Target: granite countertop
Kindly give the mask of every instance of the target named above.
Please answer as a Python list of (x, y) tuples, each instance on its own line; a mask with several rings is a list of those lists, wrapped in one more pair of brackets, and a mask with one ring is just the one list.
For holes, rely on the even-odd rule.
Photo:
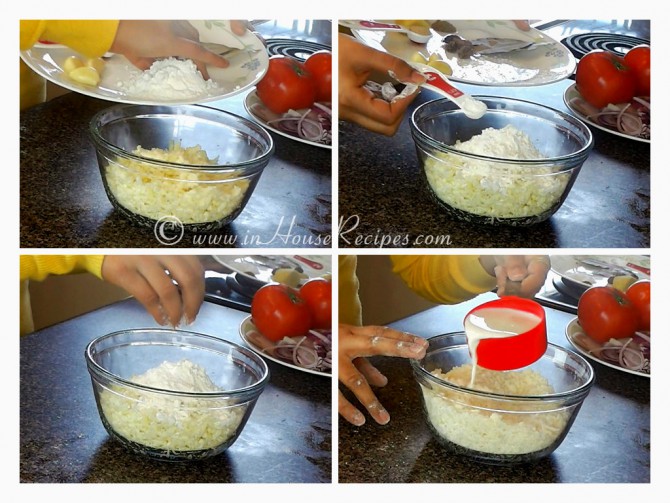
[[(421, 104), (442, 97), (433, 91), (423, 90), (410, 107), (397, 133), (392, 137), (375, 134), (349, 123), (339, 122), (339, 218), (344, 222), (339, 237), (340, 247), (380, 247), (383, 240), (386, 247), (455, 247), (476, 248), (509, 247), (574, 248), (579, 247), (610, 248), (646, 248), (650, 246), (650, 144), (627, 139), (593, 128), (594, 147), (584, 164), (569, 195), (560, 209), (546, 221), (527, 227), (492, 226), (461, 221), (449, 216), (433, 199), (424, 181), (409, 126), (413, 110)], [(500, 88), (456, 84), (463, 91), (477, 95), (505, 96), (544, 104), (563, 111), (568, 111), (563, 102), (564, 91), (574, 81), (566, 80), (553, 84), (528, 88)]]
[[(420, 394), (408, 361), (377, 357), (372, 361), (390, 382), (376, 391), (377, 396), (390, 413), (391, 421), (382, 427), (369, 418), (362, 427), (355, 427), (340, 418), (338, 431), (339, 443), (338, 477), (340, 483), (492, 483), (650, 483), (650, 379), (591, 362), (596, 374), (595, 382), (564, 441), (551, 455), (535, 463), (505, 467), (482, 464), (447, 452), (432, 436), (423, 416)], [(396, 329), (412, 332), (425, 337), (462, 330), (462, 320), (470, 308), (497, 297), (493, 294), (485, 294), (463, 304), (436, 307), (391, 324)], [(572, 348), (564, 334), (565, 328), (575, 315), (546, 307), (549, 341), (567, 348)]]
[[(229, 482), (270, 483), (330, 483), (332, 467), (332, 433), (331, 378), (303, 372), (269, 361), (270, 381), (261, 395), (241, 435), (231, 447), (220, 455), (205, 461), (178, 463), (155, 461), (130, 452), (107, 434), (99, 417), (84, 357), (85, 345), (95, 337), (124, 328), (155, 327), (155, 322), (136, 301), (129, 299), (22, 337), (20, 343), (20, 482), (65, 483), (85, 482), (100, 483), (225, 483)], [(248, 313), (205, 302), (195, 323), (188, 330), (213, 335), (243, 345), (237, 329)]]

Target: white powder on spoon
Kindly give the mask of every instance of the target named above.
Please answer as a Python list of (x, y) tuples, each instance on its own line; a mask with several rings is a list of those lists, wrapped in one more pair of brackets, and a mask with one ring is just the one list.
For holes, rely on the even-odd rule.
[(205, 80), (192, 60), (181, 60), (174, 57), (155, 61), (148, 70), (140, 72), (133, 72), (125, 82), (118, 82), (118, 88), (128, 95), (137, 98), (164, 100), (177, 99), (187, 99), (215, 92), (222, 88), (213, 80)]

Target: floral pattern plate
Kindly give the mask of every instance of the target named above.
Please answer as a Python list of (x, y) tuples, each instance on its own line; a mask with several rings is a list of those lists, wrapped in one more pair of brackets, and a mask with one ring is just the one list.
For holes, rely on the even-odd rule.
[(280, 268), (293, 269), (306, 275), (306, 280), (331, 274), (331, 257), (327, 255), (308, 255), (304, 256), (298, 255), (291, 256), (275, 255), (213, 255), (215, 260), (226, 267), (261, 286), (266, 283), (274, 281), (273, 276), (275, 270)]
[[(355, 29), (351, 31), (354, 37), (371, 47), (387, 52), (408, 61), (426, 61), (432, 56), (448, 63), (454, 73), (449, 78), (455, 82), (488, 86), (527, 86), (544, 85), (562, 80), (572, 75), (576, 67), (576, 60), (567, 47), (538, 30), (532, 28), (528, 31), (521, 31), (510, 21), (463, 20), (446, 22), (456, 28), (455, 34), (469, 40), (487, 37), (514, 38), (534, 42), (529, 48), (499, 54), (479, 55), (468, 58), (458, 58), (455, 54), (446, 52), (442, 40), (449, 33), (441, 33), (431, 27), (431, 39), (425, 44), (418, 44), (410, 41), (404, 33)], [(436, 21), (431, 21), (433, 26), (439, 26)]]
[[(222, 55), (230, 62), (230, 66), (224, 69), (208, 67), (209, 77), (219, 85), (215, 90), (178, 99), (161, 100), (136, 97), (126, 92), (121, 84), (142, 73), (123, 56), (115, 54), (108, 54), (104, 56), (106, 64), (99, 85), (95, 87), (75, 82), (66, 75), (63, 69), (63, 63), (70, 56), (80, 56), (77, 52), (61, 45), (40, 43), (19, 54), (24, 62), (38, 74), (64, 88), (93, 97), (116, 102), (155, 105), (172, 105), (206, 103), (226, 98), (245, 91), (262, 79), (268, 68), (269, 57), (261, 40), (249, 30), (242, 36), (233, 34), (228, 21), (189, 21), (198, 29), (201, 39), (222, 49)], [(216, 44), (215, 40), (221, 40), (220, 44)]]
[(584, 289), (594, 286), (605, 286), (611, 277), (619, 275), (628, 275), (642, 279), (650, 279), (650, 257), (645, 255), (633, 255), (629, 256), (613, 255), (551, 255), (551, 262), (552, 270), (562, 278), (566, 283), (576, 285)]

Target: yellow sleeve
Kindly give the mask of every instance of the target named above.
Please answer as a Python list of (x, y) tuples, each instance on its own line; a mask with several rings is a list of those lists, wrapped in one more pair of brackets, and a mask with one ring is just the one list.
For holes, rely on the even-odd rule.
[(423, 255), (419, 256), (411, 255), (396, 255), (391, 257), (394, 273), (398, 274), (409, 287), (418, 294), (432, 302), (444, 304), (454, 304), (468, 300), (479, 294), (490, 291), (496, 286), (496, 280), (480, 264), (478, 255)]
[(99, 57), (106, 53), (111, 46), (115, 38), (119, 22), (118, 20), (20, 20), (20, 50), (30, 49), (38, 40), (47, 40), (51, 42), (63, 44), (87, 57)]
[(338, 315), (340, 323), (359, 326), (362, 324), (362, 309), (359, 296), (359, 282), (356, 273), (357, 257), (341, 255), (338, 260)]
[(102, 280), (102, 263), (104, 259), (104, 255), (20, 255), (20, 278), (22, 281), (27, 279), (41, 281), (50, 275), (59, 275), (80, 272), (89, 272)]

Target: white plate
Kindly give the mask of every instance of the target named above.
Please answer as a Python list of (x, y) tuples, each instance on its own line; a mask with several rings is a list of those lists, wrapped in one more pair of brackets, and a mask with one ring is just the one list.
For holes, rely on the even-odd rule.
[(333, 376), (330, 372), (318, 371), (297, 366), (269, 355), (253, 344), (247, 337), (247, 333), (252, 330), (258, 330), (253, 323), (250, 315), (241, 322), (239, 330), (240, 336), (247, 345), (254, 351), (262, 357), (270, 360), (281, 365), (311, 374), (329, 377)]
[(580, 259), (595, 259), (625, 270), (626, 272), (636, 276), (640, 279), (650, 279), (649, 275), (633, 267), (626, 266), (629, 264), (634, 264), (646, 268), (650, 268), (650, 260), (648, 256), (635, 255), (631, 256), (609, 255), (551, 255), (551, 267), (554, 272), (569, 282), (577, 283), (584, 288), (595, 286), (605, 286), (610, 278), (617, 275), (618, 273), (590, 265), (582, 263)]
[(526, 32), (517, 29), (511, 21), (453, 21), (448, 21), (457, 28), (456, 34), (466, 39), (489, 37), (514, 38), (524, 40), (532, 40), (536, 44), (528, 48), (502, 54), (480, 55), (465, 59), (458, 58), (455, 54), (445, 52), (442, 40), (446, 34), (431, 29), (432, 37), (426, 44), (417, 44), (410, 41), (404, 33), (354, 29), (351, 34), (370, 47), (387, 52), (408, 61), (416, 60), (418, 52), (426, 61), (433, 54), (448, 63), (454, 72), (448, 79), (458, 82), (488, 86), (527, 86), (544, 85), (562, 80), (572, 75), (576, 67), (576, 61), (573, 55), (564, 45), (533, 28)]
[(237, 273), (262, 283), (272, 282), (273, 270), (284, 267), (298, 270), (298, 268), (310, 279), (323, 276), (331, 273), (331, 257), (328, 255), (310, 255), (304, 256), (304, 258), (315, 263), (314, 267), (300, 260), (291, 255), (244, 256), (234, 255), (216, 255), (212, 257), (223, 265)]
[(576, 316), (567, 326), (565, 331), (567, 339), (578, 352), (587, 358), (606, 366), (631, 374), (649, 378), (651, 373), (648, 373), (632, 370), (621, 367), (611, 362), (606, 361), (599, 358), (580, 346), (574, 339), (574, 335), (579, 332), (583, 332)]
[(269, 65), (267, 52), (262, 42), (256, 35), (249, 31), (240, 36), (232, 34), (229, 30), (227, 22), (212, 21), (199, 23), (198, 28), (201, 33), (201, 39), (214, 40), (218, 34), (221, 39), (235, 38), (243, 48), (231, 50), (223, 55), (230, 62), (230, 66), (224, 69), (208, 67), (210, 78), (219, 84), (220, 88), (213, 92), (177, 99), (163, 100), (140, 98), (128, 94), (119, 83), (127, 82), (129, 78), (142, 73), (123, 56), (119, 55), (105, 56), (106, 65), (99, 86), (93, 87), (78, 83), (70, 79), (63, 71), (63, 62), (70, 56), (82, 56), (70, 49), (61, 45), (40, 43), (19, 54), (25, 63), (37, 73), (61, 87), (93, 97), (116, 102), (156, 105), (170, 105), (204, 103), (226, 98), (242, 92), (254, 85), (265, 75)]
[[(246, 110), (252, 118), (262, 126), (278, 134), (293, 140), (318, 147), (332, 149), (332, 145), (308, 140), (279, 129), (269, 124), (266, 119), (268, 117), (279, 118), (280, 116), (267, 109), (258, 96), (255, 90), (251, 90), (248, 94), (245, 99), (244, 105)], [(299, 114), (307, 110), (298, 110)], [(332, 118), (331, 120), (331, 128), (332, 126)]]
[(645, 143), (650, 143), (650, 139), (633, 136), (611, 129), (592, 121), (582, 114), (570, 104), (570, 100), (576, 97), (582, 97), (576, 87), (576, 84), (573, 84), (565, 90), (563, 98), (565, 104), (570, 111), (580, 119), (590, 125), (605, 132), (625, 138)]

